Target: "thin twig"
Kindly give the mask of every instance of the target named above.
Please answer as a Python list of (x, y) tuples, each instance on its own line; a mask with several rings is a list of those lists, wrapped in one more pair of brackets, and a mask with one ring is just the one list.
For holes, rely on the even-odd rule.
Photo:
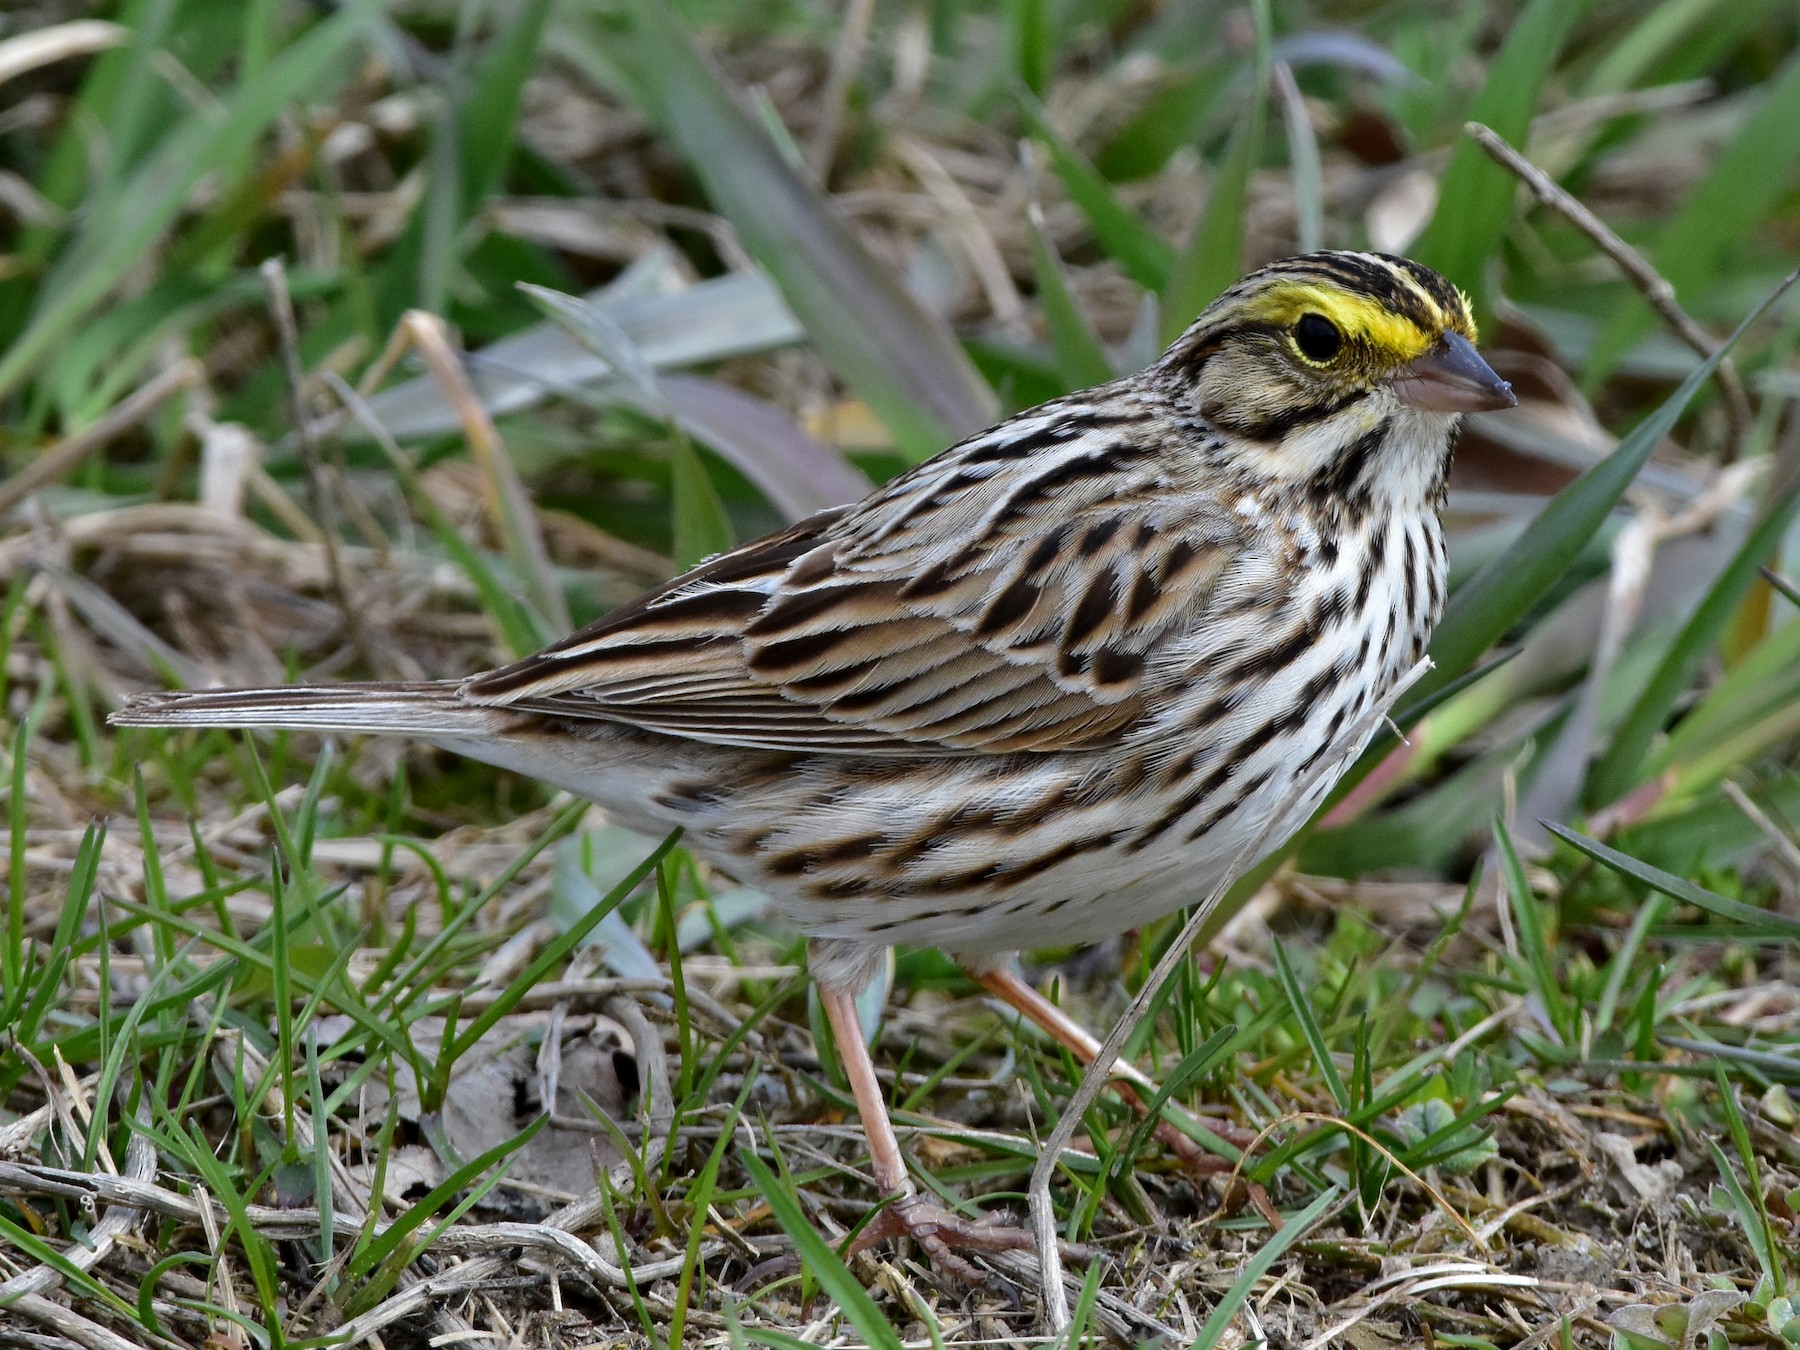
[(1740, 785), (1729, 779), (1720, 784), (1723, 792), (1767, 839), (1794, 879), (1800, 879), (1800, 847), (1790, 835), (1782, 829), (1754, 802)]
[[(63, 1259), (73, 1268), (87, 1273), (106, 1260), (122, 1238), (134, 1233), (147, 1217), (147, 1209), (127, 1201), (112, 1200), (104, 1217), (92, 1227), (84, 1242), (73, 1245), (63, 1253)], [(141, 1101), (137, 1111), (138, 1128), (130, 1129), (126, 1152), (126, 1173), (117, 1180), (138, 1186), (148, 1186), (156, 1172), (157, 1152), (145, 1132), (150, 1124), (147, 1101)], [(65, 1283), (63, 1270), (43, 1263), (0, 1284), (0, 1306), (12, 1306), (20, 1297), (50, 1293)], [(88, 1175), (107, 1176), (115, 1174), (99, 1173)]]
[(48, 1327), (70, 1343), (92, 1350), (144, 1350), (145, 1346), (167, 1347), (171, 1350), (183, 1350), (181, 1343), (153, 1336), (143, 1327), (134, 1328), (134, 1339), (128, 1339), (100, 1323), (96, 1323), (67, 1307), (41, 1295), (26, 1294), (7, 1304), (8, 1311)]
[[(1672, 285), (1645, 257), (1616, 234), (1579, 201), (1489, 127), (1470, 121), (1464, 128), (1489, 156), (1521, 180), (1542, 203), (1563, 215), (1621, 269), (1658, 316), (1700, 357), (1710, 358), (1720, 343), (1681, 308)], [(1726, 356), (1719, 364), (1715, 375), (1725, 396), (1733, 446), (1741, 445), (1754, 420), (1748, 394), (1731, 358)]]
[(805, 153), (807, 167), (814, 182), (822, 186), (828, 179), (839, 141), (848, 93), (862, 63), (875, 6), (873, 0), (850, 0), (831, 53), (828, 76), (817, 106), (817, 119)]
[(332, 592), (342, 614), (346, 633), (366, 666), (379, 673), (352, 591), (351, 579), (329, 522), (327, 482), (318, 448), (311, 435), (304, 400), (304, 371), (300, 360), (297, 327), (284, 265), (279, 257), (264, 260), (261, 271), (277, 333), (284, 372), (288, 383), (292, 420), (296, 430), (299, 453), (307, 478), (310, 502), (325, 551)]
[(1124, 1045), (1152, 1006), (1161, 987), (1182, 962), (1228, 890), (1247, 866), (1262, 854), (1276, 825), (1342, 758), (1331, 749), (1359, 747), (1382, 721), (1399, 697), (1431, 668), (1430, 658), (1422, 658), (1338, 738), (1312, 769), (1294, 782), (1277, 806), (1267, 814), (1261, 827), (1231, 858), (1211, 892), (1193, 909), (1190, 917), (1101, 1046), (1053, 1130), (1047, 1136), (1029, 1182), (1027, 1198), (1035, 1238), (1046, 1313), (1052, 1333), (1059, 1335), (1069, 1326), (1071, 1315), (1063, 1282), (1062, 1263), (1049, 1187), (1052, 1174), (1094, 1100), (1113, 1077), (1113, 1067)]
[(969, 196), (924, 142), (905, 136), (892, 136), (890, 143), (893, 151), (942, 211), (946, 222), (955, 232), (997, 322), (1015, 329), (1025, 324), (1026, 309), (995, 236)]
[(48, 449), (0, 485), (0, 517), (36, 490), (64, 476), (94, 452), (125, 432), (143, 422), (166, 400), (177, 393), (204, 382), (205, 371), (200, 362), (187, 356), (159, 373), (89, 425)]

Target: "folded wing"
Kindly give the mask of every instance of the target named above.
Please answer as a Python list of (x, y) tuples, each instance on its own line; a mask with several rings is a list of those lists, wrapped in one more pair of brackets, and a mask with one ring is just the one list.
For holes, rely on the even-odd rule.
[(468, 680), (462, 694), (472, 702), (574, 717), (598, 717), (710, 742), (810, 753), (1067, 751), (1104, 746), (1140, 716), (1160, 645), (1200, 621), (1227, 559), (1239, 548), (1232, 523), (1205, 511), (1164, 477), (1157, 451), (1129, 418), (1053, 408), (1044, 416), (965, 443), (854, 507), (826, 512), (712, 560), (529, 659)]

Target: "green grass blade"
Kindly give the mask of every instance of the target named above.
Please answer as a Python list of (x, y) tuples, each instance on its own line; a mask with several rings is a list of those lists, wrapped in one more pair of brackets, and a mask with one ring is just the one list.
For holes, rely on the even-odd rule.
[(1566, 1004), (1554, 967), (1554, 937), (1546, 928), (1538, 902), (1533, 893), (1511, 836), (1503, 822), (1495, 820), (1494, 832), (1518, 941), (1525, 957), (1530, 978), (1550, 1024), (1560, 1037), (1569, 1029)]
[(757, 1191), (783, 1229), (794, 1242), (804, 1267), (873, 1350), (901, 1350), (902, 1342), (861, 1283), (853, 1276), (837, 1253), (810, 1224), (797, 1199), (760, 1158), (746, 1149), (739, 1156)]
[[(1494, 254), (1511, 220), (1518, 182), (1465, 136), (1456, 145), (1439, 186), (1438, 208), (1411, 253), (1479, 299), (1487, 260)], [(1592, 0), (1532, 0), (1512, 24), (1507, 38), (1491, 65), (1484, 85), (1466, 116), (1492, 128), (1512, 145), (1525, 143), (1541, 89), (1571, 29)]]
[(540, 40), (554, 0), (527, 0), (521, 4), (509, 7), (505, 22), (497, 26), (497, 37), (481, 55), (470, 90), (457, 109), (458, 147), (461, 159), (462, 215), (472, 217), (501, 185), (512, 152), (524, 87), (536, 64)]
[(1782, 10), (1788, 0), (1727, 0), (1709, 20), (1692, 31), (1687, 40), (1674, 45), (1648, 73), (1644, 83), (1677, 83), (1684, 80), (1704, 77), (1716, 71), (1767, 19), (1770, 12)]
[(547, 1113), (534, 1118), (518, 1135), (504, 1141), (454, 1170), (371, 1241), (352, 1255), (345, 1265), (346, 1276), (360, 1277), (376, 1269), (453, 1196), (479, 1179), (484, 1178), (532, 1140), (550, 1120)]
[(1074, 1308), (1068, 1328), (1057, 1343), (1057, 1350), (1080, 1350), (1087, 1342), (1087, 1329), (1097, 1305), (1103, 1270), (1102, 1262), (1094, 1262), (1089, 1268), (1084, 1279), (1081, 1293)]
[(1767, 1211), (1763, 1185), (1754, 1149), (1722, 1065), (1714, 1063), (1714, 1078), (1729, 1131), (1750, 1182), (1747, 1189), (1730, 1165), (1722, 1148), (1715, 1139), (1707, 1138), (1707, 1145), (1759, 1266), (1778, 1296), (1785, 1293), (1784, 1254)]
[(1236, 1027), (1221, 1027), (1171, 1069), (1161, 1075), (1162, 1080), (1154, 1097), (1147, 1102), (1145, 1112), (1115, 1159), (1115, 1167), (1127, 1168), (1148, 1144), (1158, 1125), (1167, 1122), (1214, 1155), (1235, 1162), (1242, 1156), (1242, 1151), (1200, 1123), (1199, 1119), (1172, 1105), (1172, 1097), (1223, 1063), (1237, 1034)]
[(1729, 5), (1739, 5), (1743, 0), (1667, 0), (1653, 11), (1624, 26), (1618, 38), (1595, 66), (1584, 86), (1588, 97), (1622, 93), (1637, 86), (1648, 71), (1702, 22), (1711, 18), (1710, 11)]
[[(1693, 304), (1696, 294), (1716, 279), (1727, 256), (1793, 191), (1795, 163), (1800, 162), (1800, 54), (1795, 54), (1765, 86), (1760, 105), (1726, 148), (1713, 158), (1711, 169), (1670, 221), (1651, 252), (1651, 261), (1683, 302)], [(1619, 359), (1655, 328), (1657, 321), (1647, 303), (1633, 291), (1620, 302), (1591, 347), (1583, 377), (1585, 388), (1595, 389), (1616, 366)]]
[(678, 1278), (673, 1310), (668, 1326), (667, 1342), (672, 1346), (687, 1344), (684, 1336), (691, 1299), (702, 1276), (700, 1259), (709, 1212), (716, 1192), (719, 1173), (744, 1105), (754, 1088), (754, 1076), (746, 1076), (744, 1083), (721, 1124), (719, 1136), (688, 1193), (688, 1210), (692, 1215), (682, 1269)]
[(0, 397), (12, 392), (50, 356), (153, 248), (184, 207), (196, 182), (221, 161), (241, 155), (285, 107), (348, 71), (347, 53), (358, 43), (379, 6), (378, 0), (360, 0), (335, 14), (291, 45), (254, 79), (229, 92), (220, 108), (196, 110), (180, 133), (169, 138), (122, 190), (117, 211), (91, 221), (85, 236), (72, 247), (68, 260), (78, 266), (59, 266), (44, 283), (41, 307), (30, 325), (0, 361)]
[(1261, 1279), (1285, 1253), (1307, 1233), (1338, 1201), (1342, 1193), (1341, 1187), (1334, 1185), (1323, 1192), (1303, 1211), (1286, 1222), (1280, 1232), (1273, 1234), (1249, 1261), (1209, 1316), (1191, 1346), (1191, 1350), (1212, 1350), (1220, 1344), (1232, 1322)]
[(1531, 609), (1581, 553), (1696, 393), (1737, 341), (1800, 277), (1798, 272), (1788, 275), (1708, 360), (1703, 361), (1661, 406), (1625, 437), (1616, 450), (1558, 493), (1526, 530), (1452, 597), (1430, 648), (1435, 667), (1408, 693), (1397, 719), (1462, 673)]
[(279, 1263), (270, 1241), (259, 1234), (249, 1219), (247, 1194), (240, 1190), (232, 1168), (215, 1156), (198, 1126), (191, 1126), (192, 1133), (182, 1130), (158, 1103), (155, 1108), (167, 1132), (152, 1134), (160, 1150), (175, 1157), (202, 1178), (213, 1195), (225, 1208), (229, 1217), (219, 1236), (221, 1249), (235, 1237), (242, 1246), (245, 1263), (249, 1266), (258, 1303), (264, 1312), (267, 1326), (278, 1333), (270, 1339), (279, 1344), (279, 1323), (276, 1311), (279, 1300)]
[(1694, 1076), (1710, 1075), (1712, 1061), (1722, 1061), (1741, 1066), (1756, 1077), (1800, 1086), (1800, 1056), (1719, 1041), (1664, 1035), (1652, 1038), (1651, 1045), (1658, 1041), (1668, 1047), (1685, 1051), (1696, 1057), (1699, 1062), (1679, 1065), (1655, 1062), (1654, 1053), (1640, 1053), (1641, 1063), (1634, 1068), (1653, 1068), (1659, 1072), (1684, 1073)]
[(1201, 216), (1161, 295), (1162, 340), (1171, 343), (1209, 303), (1240, 277), (1244, 253), (1244, 234), (1250, 179), (1261, 158), (1266, 120), (1270, 69), (1271, 21), (1268, 0), (1252, 0), (1256, 38), (1253, 77), (1248, 94), (1250, 102), (1248, 114), (1233, 133), (1223, 161), (1213, 179)]
[[(0, 1236), (24, 1256), (55, 1271), (74, 1288), (129, 1320), (133, 1310), (114, 1291), (98, 1281), (56, 1248), (0, 1214)], [(0, 1312), (4, 1312), (13, 1299), (0, 1300)]]
[(1166, 87), (1154, 94), (1094, 152), (1093, 166), (1105, 183), (1139, 182), (1158, 173), (1173, 154), (1194, 142), (1218, 118), (1218, 105), (1230, 96), (1243, 71), (1239, 56), (1222, 43), (1208, 46), (1203, 60), (1170, 70)]
[(1012, 56), (1016, 75), (1035, 97), (1042, 98), (1049, 85), (1056, 58), (1054, 25), (1046, 0), (1007, 0), (1006, 7)]
[(1597, 1031), (1604, 1032), (1612, 1028), (1627, 981), (1637, 970), (1638, 957), (1653, 928), (1663, 920), (1669, 907), (1668, 898), (1659, 893), (1637, 909), (1630, 926), (1609, 964), (1606, 981), (1593, 1015), (1593, 1025)]
[(1716, 749), (1733, 736), (1767, 722), (1800, 703), (1800, 625), (1789, 623), (1777, 627), (1706, 690), (1698, 705), (1688, 711), (1654, 751), (1639, 777), (1646, 777), (1696, 754)]
[(923, 310), (870, 254), (814, 189), (788, 163), (662, 0), (631, 0), (623, 9), (629, 20), (607, 26), (605, 42), (583, 27), (569, 30), (587, 45), (588, 65), (608, 72), (676, 143), (699, 176), (715, 208), (731, 221), (746, 249), (769, 271), (829, 365), (865, 400), (907, 453), (921, 459), (994, 420), (995, 399), (946, 325)]
[[(0, 1018), (12, 1026), (13, 1033), (22, 1044), (34, 1045), (43, 1022), (61, 991), (62, 978), (75, 943), (84, 928), (95, 891), (106, 826), (103, 821), (90, 822), (74, 860), (49, 955), (43, 967), (28, 979), (22, 979), (0, 1004)], [(29, 992), (30, 997), (20, 1012), (18, 1005)]]
[(1329, 1049), (1310, 1002), (1287, 957), (1283, 944), (1276, 940), (1273, 949), (1278, 976), (1292, 1011), (1321, 1075), (1340, 1113), (1349, 1114), (1354, 1104)]
[(740, 1345), (757, 1344), (771, 1347), (775, 1350), (814, 1350), (813, 1343), (798, 1336), (764, 1327), (752, 1328), (743, 1327), (736, 1315), (737, 1304), (731, 1302), (728, 1306), (728, 1329), (731, 1334), (731, 1344), (735, 1347)]
[(1174, 268), (1177, 256), (1175, 249), (1129, 206), (1119, 200), (1106, 180), (1055, 131), (1043, 109), (1028, 97), (1020, 100), (1035, 137), (1047, 147), (1052, 167), (1074, 203), (1082, 211), (1104, 251), (1121, 266), (1129, 277), (1147, 290), (1161, 292)]
[(1638, 783), (1651, 745), (1757, 579), (1761, 565), (1773, 556), (1800, 502), (1800, 478), (1770, 504), (1665, 654), (1651, 678), (1613, 736), (1610, 746), (1592, 772), (1590, 800), (1598, 804), (1617, 800)]
[(659, 864), (680, 838), (678, 830), (670, 834), (587, 914), (543, 948), (533, 960), (456, 1039), (452, 1057), (459, 1057), (478, 1042), (555, 965), (566, 958), (606, 915), (616, 909)]
[[(426, 158), (426, 175), (423, 197), (416, 220), (390, 258), (387, 270), (396, 291), (408, 277), (404, 265), (412, 251), (416, 237), (416, 293), (409, 303), (440, 316), (447, 311), (459, 254), (460, 210), (465, 194), (460, 180), (464, 158), (460, 148), (461, 126), (452, 107), (439, 108)], [(380, 320), (389, 324), (397, 321), (403, 307), (396, 303), (388, 305)]]
[(1613, 849), (1586, 836), (1551, 822), (1543, 822), (1550, 832), (1582, 853), (1612, 869), (1676, 900), (1729, 920), (1746, 925), (1759, 935), (1800, 941), (1800, 921), (1786, 915), (1726, 898), (1689, 881)]
[(678, 431), (671, 446), (674, 541), (674, 555), (677, 568), (686, 569), (730, 548), (735, 540), (729, 519), (697, 449)]
[(1059, 370), (1068, 388), (1077, 389), (1107, 382), (1113, 378), (1112, 365), (1101, 342), (1080, 309), (1070, 286), (1067, 273), (1047, 234), (1041, 209), (1035, 202), (1027, 210), (1028, 239), (1037, 291)]

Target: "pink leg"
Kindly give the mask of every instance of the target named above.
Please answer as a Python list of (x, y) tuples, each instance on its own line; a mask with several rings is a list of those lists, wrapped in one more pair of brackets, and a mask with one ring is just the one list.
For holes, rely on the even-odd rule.
[(1030, 1232), (1011, 1226), (960, 1219), (919, 1194), (908, 1173), (860, 1027), (853, 992), (820, 985), (819, 991), (868, 1141), (876, 1183), (893, 1201), (860, 1235), (854, 1248), (858, 1251), (889, 1236), (911, 1236), (939, 1266), (972, 1283), (986, 1283), (986, 1276), (956, 1254), (956, 1249), (1029, 1250), (1034, 1246)]
[[(1092, 1064), (1098, 1053), (1101, 1043), (1075, 1020), (1024, 980), (1012, 966), (1006, 965), (990, 970), (964, 966), (965, 970), (978, 984), (1024, 1015), (1084, 1064)], [(1166, 1121), (1158, 1121), (1155, 1135), (1195, 1174), (1210, 1175), (1231, 1170), (1232, 1162), (1203, 1151), (1190, 1137)], [(1140, 1115), (1147, 1114), (1147, 1099), (1155, 1095), (1155, 1084), (1132, 1065), (1120, 1059), (1112, 1069), (1116, 1090)]]
[(886, 1195), (904, 1196), (916, 1193), (902, 1157), (873, 1063), (864, 1041), (853, 992), (822, 987), (819, 991), (868, 1141), (876, 1183)]

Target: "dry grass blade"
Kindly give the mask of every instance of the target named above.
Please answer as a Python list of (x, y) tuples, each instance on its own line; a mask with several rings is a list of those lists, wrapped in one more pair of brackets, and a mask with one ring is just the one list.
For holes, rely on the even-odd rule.
[(141, 424), (174, 395), (205, 383), (205, 368), (193, 357), (183, 357), (147, 382), (84, 429), (45, 450), (27, 466), (0, 484), (0, 518), (34, 491), (65, 476), (92, 454), (125, 432)]
[(488, 412), (474, 392), (440, 317), (417, 310), (408, 312), (378, 367), (390, 366), (409, 343), (418, 349), (455, 411), (471, 453), (481, 471), (491, 518), (540, 613), (559, 635), (570, 630), (571, 621), (527, 493)]
[(130, 30), (121, 25), (103, 20), (75, 20), (22, 33), (0, 42), (0, 83), (54, 62), (91, 54), (121, 45), (130, 39)]
[(850, 0), (831, 53), (828, 78), (819, 98), (820, 115), (806, 149), (806, 161), (814, 181), (823, 184), (828, 180), (839, 143), (847, 98), (866, 50), (875, 7), (874, 0)]
[(299, 340), (285, 266), (279, 258), (271, 258), (262, 263), (261, 271), (276, 329), (292, 412), (314, 517), (318, 522), (331, 576), (331, 582), (349, 637), (370, 670), (380, 669), (366, 631), (354, 587), (331, 524), (331, 496), (319, 449), (310, 432), (304, 395), (305, 377), (299, 354)]

